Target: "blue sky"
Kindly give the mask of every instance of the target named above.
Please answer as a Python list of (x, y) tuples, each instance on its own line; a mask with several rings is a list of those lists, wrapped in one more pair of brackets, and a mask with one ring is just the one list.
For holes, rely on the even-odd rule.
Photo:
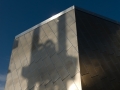
[(20, 33), (35, 25), (52, 16), (55, 14), (60, 13), (58, 12), (62, 11), (71, 6), (74, 5), (96, 13), (107, 17), (120, 22), (120, 0), (0, 0), (0, 90), (3, 90), (7, 72), (8, 68), (9, 60), (11, 52), (13, 41), (15, 36)]

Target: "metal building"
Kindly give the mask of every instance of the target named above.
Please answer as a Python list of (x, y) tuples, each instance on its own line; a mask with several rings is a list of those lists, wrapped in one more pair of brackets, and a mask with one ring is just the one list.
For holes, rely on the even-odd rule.
[(7, 78), (6, 83), (5, 90), (120, 90), (120, 34), (120, 24), (114, 21), (99, 15), (90, 12), (79, 8), (74, 6), (73, 6), (55, 15), (39, 24), (38, 24), (22, 33), (16, 36), (14, 42), (12, 50)]

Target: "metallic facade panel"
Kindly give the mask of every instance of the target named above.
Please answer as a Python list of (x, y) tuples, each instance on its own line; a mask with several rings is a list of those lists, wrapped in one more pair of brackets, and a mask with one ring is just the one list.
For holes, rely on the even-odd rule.
[(99, 89), (104, 90), (104, 89), (108, 90), (112, 89), (115, 90), (119, 90), (120, 72), (119, 73), (120, 67), (119, 57), (120, 55), (120, 41), (119, 43), (120, 37), (120, 24), (116, 23), (102, 17), (86, 11), (73, 6), (68, 9), (54, 16), (35, 26), (16, 36), (14, 41), (9, 67), (9, 71), (7, 77), (6, 83), (5, 90), (97, 90)]
[(120, 74), (119, 70), (120, 68), (118, 67), (117, 66), (116, 62), (119, 63), (119, 41), (119, 33), (120, 24), (114, 22), (110, 20), (99, 17), (96, 15), (91, 14), (86, 12), (81, 11), (78, 9), (75, 10), (76, 18), (77, 37), (78, 41), (78, 49), (80, 60), (80, 67), (82, 82), (82, 89), (85, 90), (87, 89), (92, 90), (97, 90), (101, 89), (101, 90), (105, 89), (107, 90), (111, 89), (115, 90), (120, 89), (120, 87), (118, 87), (120, 79), (119, 78)]

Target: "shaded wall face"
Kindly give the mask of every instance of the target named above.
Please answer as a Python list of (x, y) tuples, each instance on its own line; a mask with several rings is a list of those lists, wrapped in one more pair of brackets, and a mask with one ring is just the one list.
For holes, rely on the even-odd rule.
[(74, 10), (72, 10), (67, 13), (43, 25), (23, 35), (16, 39), (15, 40), (13, 47), (11, 58), (9, 66), (9, 71), (7, 77), (6, 85), (5, 90), (81, 90), (80, 68), (79, 63), (78, 47), (77, 42), (77, 37), (76, 26), (75, 15)]
[(119, 25), (103, 19), (78, 10), (76, 10), (76, 21), (77, 31), (79, 52), (80, 62), (81, 79), (82, 83), (82, 90), (120, 90), (120, 59), (119, 61), (120, 53), (120, 25)]

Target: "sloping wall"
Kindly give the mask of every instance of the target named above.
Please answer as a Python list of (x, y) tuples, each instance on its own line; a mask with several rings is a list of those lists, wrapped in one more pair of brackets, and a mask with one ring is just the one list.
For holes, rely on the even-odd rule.
[(15, 39), (12, 52), (9, 68), (9, 72), (7, 76), (7, 78), (5, 90), (81, 90), (80, 68), (79, 63), (78, 47), (77, 40), (76, 24), (75, 17), (75, 13), (74, 9), (53, 20), (41, 26), (40, 26), (33, 30)]
[[(83, 10), (77, 8), (71, 9), (65, 13), (60, 16), (53, 19), (48, 22), (41, 25), (37, 25), (35, 29), (26, 31), (26, 33), (18, 35), (17, 38), (15, 38), (12, 51), (6, 83), (5, 90), (119, 90), (120, 88), (120, 51), (120, 25), (110, 21), (102, 18), (97, 15), (93, 15)], [(80, 85), (82, 81), (82, 86)]]

